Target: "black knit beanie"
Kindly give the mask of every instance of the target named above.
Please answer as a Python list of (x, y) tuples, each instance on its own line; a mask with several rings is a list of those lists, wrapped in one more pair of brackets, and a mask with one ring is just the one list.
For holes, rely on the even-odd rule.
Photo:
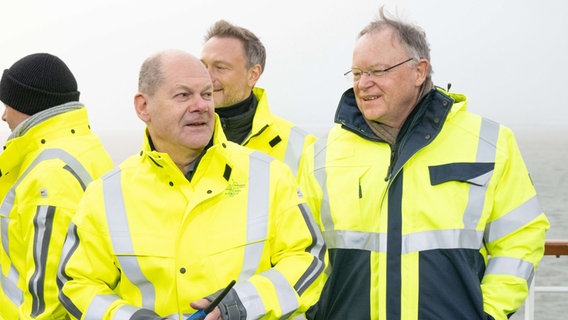
[(0, 81), (0, 101), (14, 109), (28, 115), (32, 115), (43, 110), (72, 101), (78, 101), (80, 93), (77, 89), (77, 83), (75, 77), (64, 62), (56, 56), (45, 53), (37, 53), (26, 56), (14, 63), (10, 68), (5, 70)]

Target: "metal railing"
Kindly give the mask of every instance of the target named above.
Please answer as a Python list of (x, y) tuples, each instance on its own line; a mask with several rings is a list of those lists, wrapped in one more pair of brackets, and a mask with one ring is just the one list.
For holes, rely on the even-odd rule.
[[(545, 292), (568, 293), (568, 283), (564, 286), (536, 286), (535, 283), (536, 274), (533, 278), (532, 283), (529, 290), (529, 293), (524, 305), (524, 320), (533, 320), (535, 311), (535, 292)], [(544, 255), (560, 257), (561, 256), (568, 256), (568, 240), (547, 240), (545, 244), (545, 250)]]

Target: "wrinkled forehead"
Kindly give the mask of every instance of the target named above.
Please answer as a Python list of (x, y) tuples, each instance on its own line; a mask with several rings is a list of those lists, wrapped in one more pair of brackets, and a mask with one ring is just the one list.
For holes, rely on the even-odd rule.
[(381, 62), (387, 62), (393, 59), (395, 60), (405, 56), (406, 52), (404, 47), (394, 33), (390, 28), (382, 28), (384, 29), (370, 31), (359, 38), (356, 43), (353, 52), (353, 61), (355, 65), (360, 60), (366, 61), (365, 64)]

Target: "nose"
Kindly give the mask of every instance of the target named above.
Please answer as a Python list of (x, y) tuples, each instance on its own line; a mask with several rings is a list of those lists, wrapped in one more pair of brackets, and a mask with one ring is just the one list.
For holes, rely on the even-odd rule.
[(208, 110), (213, 105), (213, 101), (212, 98), (207, 99), (201, 96), (200, 96), (192, 102), (190, 105), (188, 109), (189, 112), (204, 112)]
[(374, 84), (372, 75), (370, 71), (364, 71), (359, 79), (356, 84), (359, 88), (367, 88), (373, 85)]

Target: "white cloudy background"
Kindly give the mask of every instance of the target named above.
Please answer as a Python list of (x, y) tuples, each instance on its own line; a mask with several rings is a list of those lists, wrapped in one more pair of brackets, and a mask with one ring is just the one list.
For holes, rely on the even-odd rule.
[[(315, 132), (331, 125), (336, 105), (341, 94), (349, 85), (341, 74), (350, 67), (352, 49), (357, 33), (376, 15), (380, 5), (384, 3), (388, 11), (406, 20), (421, 25), (426, 32), (430, 43), (435, 84), (442, 86), (452, 82), (452, 90), (469, 96), (470, 110), (515, 128), (526, 126), (556, 127), (568, 125), (567, 79), (568, 71), (568, 2), (561, 0), (536, 1), (532, 0), (488, 0), (466, 1), (440, 0), (373, 1), (367, 0), (307, 0), (267, 1), (197, 0), (173, 1), (125, 0), (121, 1), (101, 0), (84, 1), (72, 0), (24, 0), (18, 1), (0, 0), (0, 71), (11, 66), (19, 58), (35, 52), (49, 52), (62, 58), (76, 75), (82, 100), (89, 109), (93, 131), (105, 136), (125, 131), (141, 131), (143, 124), (134, 114), (132, 100), (137, 88), (138, 69), (144, 58), (157, 51), (168, 48), (180, 48), (199, 56), (204, 34), (211, 24), (221, 18), (250, 29), (258, 35), (265, 44), (268, 56), (266, 69), (258, 85), (266, 88), (272, 111)], [(3, 142), (9, 133), (6, 124), (0, 124), (0, 137)], [(139, 148), (136, 142), (132, 150)]]

